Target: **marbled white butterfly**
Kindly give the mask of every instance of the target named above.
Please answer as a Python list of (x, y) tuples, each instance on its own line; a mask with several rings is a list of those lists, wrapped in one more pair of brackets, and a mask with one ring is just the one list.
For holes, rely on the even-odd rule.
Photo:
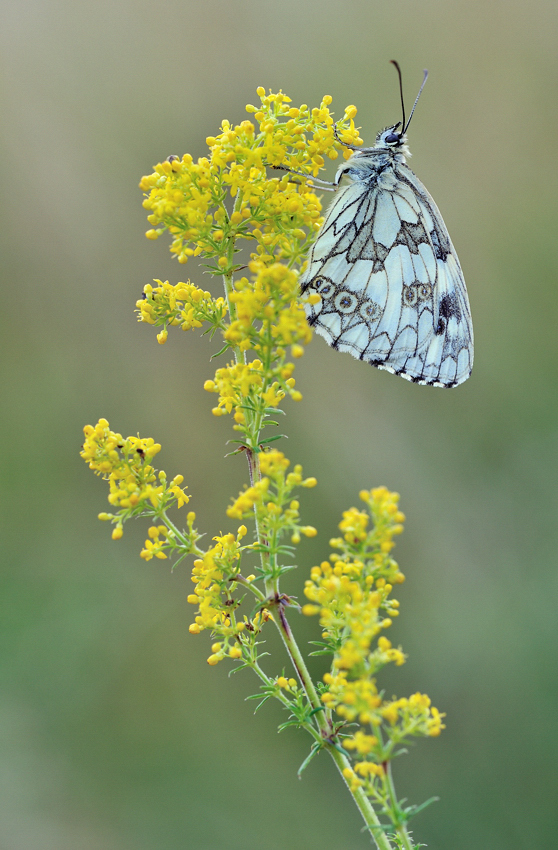
[[(429, 193), (407, 165), (406, 132), (428, 75), (427, 71), (406, 124), (400, 67), (394, 62), (399, 75), (403, 120), (381, 131), (372, 149), (345, 145), (354, 151), (339, 169), (334, 182), (337, 192), (309, 255), (307, 268), (301, 279), (301, 293), (320, 295), (318, 303), (306, 305), (308, 322), (335, 348), (417, 383), (441, 387), (454, 387), (469, 378), (473, 362), (473, 333), (467, 291), (458, 258), (439, 210)], [(344, 174), (351, 181), (337, 190)]]

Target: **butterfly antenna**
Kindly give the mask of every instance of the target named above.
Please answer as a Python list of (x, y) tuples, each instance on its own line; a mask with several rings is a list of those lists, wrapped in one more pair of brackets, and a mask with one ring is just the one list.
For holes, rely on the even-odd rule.
[(424, 72), (424, 77), (418, 93), (416, 98), (407, 123), (405, 127), (405, 124), (403, 132), (407, 132), (406, 131), (411, 121), (413, 115), (420, 96), (427, 80), (428, 76), (428, 70), (424, 69), (423, 74)]
[(393, 64), (397, 71), (399, 79), (400, 96), (401, 100), (402, 112), (403, 119), (402, 122), (402, 134), (404, 133), (406, 128), (405, 123), (405, 110), (403, 93), (402, 84), (402, 74), (398, 62), (394, 60), (390, 60), (391, 64)]

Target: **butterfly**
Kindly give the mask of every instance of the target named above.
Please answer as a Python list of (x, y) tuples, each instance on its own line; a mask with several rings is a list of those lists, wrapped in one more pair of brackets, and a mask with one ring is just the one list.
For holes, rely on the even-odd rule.
[[(428, 75), (427, 70), (407, 123), (405, 119), (401, 72), (398, 63), (392, 60), (398, 71), (403, 120), (379, 132), (374, 147), (360, 148), (345, 144), (336, 133), (337, 141), (354, 151), (338, 170), (333, 184), (336, 194), (309, 254), (307, 267), (301, 278), (301, 293), (315, 296), (306, 303), (307, 320), (331, 346), (413, 382), (439, 387), (455, 387), (470, 377), (473, 361), (473, 332), (469, 302), (460, 263), (439, 210), (428, 191), (405, 163), (409, 153), (406, 133)], [(340, 187), (341, 178), (349, 177), (349, 183)]]

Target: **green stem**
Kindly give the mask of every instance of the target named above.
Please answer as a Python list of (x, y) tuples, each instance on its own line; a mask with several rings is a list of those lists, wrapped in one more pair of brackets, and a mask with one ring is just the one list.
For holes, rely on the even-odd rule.
[[(270, 679), (259, 666), (255, 659), (245, 661), (246, 667), (251, 668), (260, 679), (267, 687), (272, 688), (275, 684), (274, 680)], [(314, 739), (319, 746), (321, 742), (319, 733), (313, 725), (309, 722), (299, 722), (299, 727), (307, 731)], [(280, 691), (274, 694), (274, 698), (278, 700), (286, 710), (292, 711), (293, 707), (291, 700)]]
[[(391, 765), (391, 762), (387, 762), (385, 773), (385, 783), (391, 802), (394, 815), (398, 815), (400, 808), (397, 798), (393, 781)], [(405, 850), (413, 850), (414, 845), (407, 830), (406, 826), (404, 823), (399, 826), (396, 829), (397, 834), (401, 840), (402, 847)]]
[[(189, 546), (189, 542), (187, 538), (169, 518), (165, 510), (163, 510), (160, 515), (167, 527), (173, 531), (177, 540), (185, 546)], [(202, 555), (205, 553), (194, 544), (188, 554), (193, 554)]]
[[(231, 302), (229, 297), (232, 291), (232, 282), (233, 276), (232, 272), (228, 272), (230, 273), (223, 274), (223, 282), (228, 311), (231, 320), (235, 319), (236, 310)], [(235, 356), (238, 362), (237, 352), (235, 348)]]
[(394, 850), (381, 825), (379, 819), (363, 789), (360, 787), (353, 790), (345, 777), (343, 772), (347, 769), (352, 769), (350, 762), (341, 752), (331, 745), (327, 748), (339, 771), (363, 818), (365, 823), (371, 834), (378, 850)]
[(396, 830), (397, 834), (401, 840), (402, 847), (405, 850), (414, 850), (414, 845), (409, 834), (407, 830), (406, 825), (403, 824)]
[(256, 585), (248, 581), (242, 576), (236, 575), (234, 578), (234, 582), (243, 587), (247, 589), (256, 596), (257, 600), (261, 602), (265, 602), (266, 598), (264, 594), (258, 589)]
[[(288, 653), (312, 707), (316, 708), (320, 707), (324, 709), (314, 715), (323, 741), (330, 739), (333, 731), (324, 707), (320, 700), (301, 653), (285, 616), (283, 604), (277, 605), (278, 619), (277, 625)], [(380, 822), (369, 799), (362, 788), (352, 789), (342, 772), (346, 769), (352, 769), (350, 762), (330, 741), (325, 747), (334, 761), (367, 826), (371, 833), (378, 850), (392, 850), (392, 846), (380, 825)], [(412, 844), (408, 844), (409, 838), (404, 827), (398, 831), (404, 842), (405, 850), (412, 850)]]
[(283, 602), (277, 605), (274, 621), (280, 633), (290, 658), (307, 696), (309, 702), (313, 709), (320, 708), (324, 710), (316, 713), (316, 721), (323, 738), (328, 738), (332, 732), (331, 724), (326, 718), (326, 710), (321, 701), (315, 688), (314, 683), (306, 666), (303, 656), (293, 635), (286, 617)]
[[(292, 633), (286, 617), (283, 605), (280, 601), (277, 605), (274, 620), (281, 635), (286, 648), (310, 703), (313, 709), (323, 707), (301, 653)], [(259, 454), (254, 452), (250, 449), (246, 449), (246, 455), (248, 463), (250, 483), (252, 487), (254, 482), (260, 479)], [(323, 712), (317, 712), (316, 717), (317, 724), (323, 737), (328, 737), (331, 733), (331, 724), (325, 720), (325, 708)], [(266, 546), (267, 542), (264, 538), (259, 527), (256, 506), (254, 506), (254, 511), (257, 542)], [(266, 579), (266, 594), (270, 597), (278, 594), (277, 579), (272, 587), (270, 582)], [(265, 575), (267, 564), (267, 557), (262, 551), (261, 556), (262, 566)]]
[[(260, 480), (261, 476), (259, 461), (259, 454), (248, 447), (245, 450), (248, 464), (250, 487), (254, 486), (254, 483)], [(261, 532), (258, 519), (257, 506), (254, 504), (254, 517), (256, 537), (258, 543), (265, 545), (267, 542)], [(265, 575), (268, 571), (268, 556), (264, 551), (260, 551), (260, 559), (262, 570)], [(269, 592), (266, 585), (266, 592)]]

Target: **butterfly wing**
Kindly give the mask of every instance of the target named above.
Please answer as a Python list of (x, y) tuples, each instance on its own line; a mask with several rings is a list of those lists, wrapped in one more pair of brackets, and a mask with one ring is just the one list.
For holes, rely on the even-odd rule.
[(469, 303), (460, 264), (437, 206), (415, 174), (404, 163), (397, 163), (391, 172), (375, 182), (356, 181), (340, 189), (327, 214), (309, 257), (308, 267), (301, 280), (302, 293), (318, 293), (321, 301), (306, 308), (309, 322), (333, 347), (418, 383), (446, 387), (456, 386), (470, 376), (473, 360), (473, 335)]

